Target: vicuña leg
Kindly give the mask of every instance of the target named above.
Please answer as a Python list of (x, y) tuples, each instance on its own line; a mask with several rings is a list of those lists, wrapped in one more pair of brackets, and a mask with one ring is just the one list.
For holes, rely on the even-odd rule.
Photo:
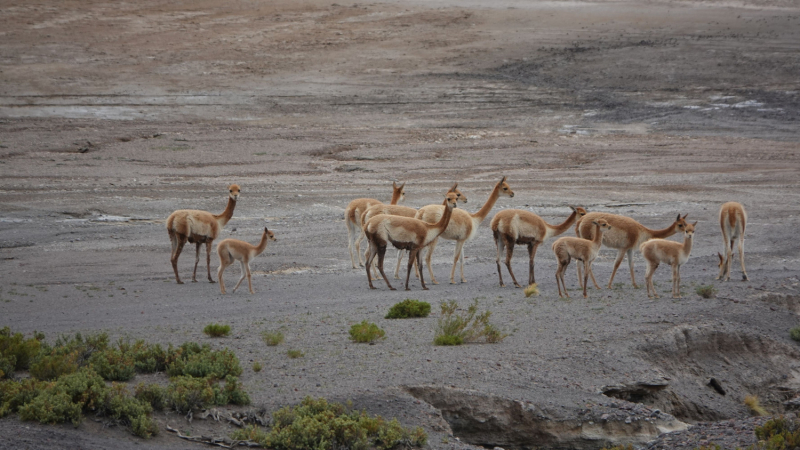
[(638, 286), (635, 281), (634, 269), (633, 264), (633, 249), (629, 249), (627, 252), (628, 262), (630, 270), (631, 278), (633, 287), (638, 289)]
[(499, 281), (500, 287), (505, 287), (502, 277), (502, 273), (500, 261), (504, 248), (504, 239), (499, 233), (495, 232), (494, 236), (497, 252), (496, 257), (497, 273), (498, 271)]
[(748, 277), (745, 269), (744, 254), (744, 237), (745, 236), (741, 235), (738, 241), (738, 249), (741, 266), (742, 272), (742, 281), (749, 281), (749, 277)]
[(220, 288), (221, 294), (226, 294), (226, 289), (225, 287), (223, 273), (226, 268), (232, 264), (233, 260), (228, 252), (223, 252), (218, 255), (220, 260), (220, 266), (218, 270), (218, 279), (220, 284)]
[(658, 264), (648, 262), (647, 267), (645, 278), (646, 278), (646, 285), (648, 297), (653, 298), (659, 298), (655, 290), (652, 279), (654, 273), (658, 266)]
[(511, 239), (507, 239), (505, 243), (506, 247), (507, 246), (505, 263), (514, 284), (517, 289), (521, 287), (515, 278), (511, 265), (511, 259), (512, 259), (515, 242)]
[(210, 267), (210, 260), (211, 246), (212, 242), (208, 241), (207, 243), (206, 241), (206, 255), (207, 269), (207, 273), (208, 279), (210, 283), (215, 283), (211, 276)]
[(201, 245), (203, 245), (200, 243), (196, 243), (196, 258), (193, 271), (192, 282), (197, 282), (196, 275), (197, 268), (199, 263)]
[(180, 278), (177, 265), (179, 257), (187, 240), (185, 236), (179, 235), (176, 238), (176, 242), (171, 259), (172, 264), (176, 278), (177, 284), (183, 284)]
[(529, 279), (528, 284), (530, 285), (535, 283), (534, 264), (534, 260), (536, 252), (541, 242), (534, 242), (528, 243), (529, 263)]
[(438, 283), (432, 270), (432, 256), (435, 249), (438, 243), (438, 238), (435, 238), (427, 247), (427, 251), (425, 259), (428, 269), (432, 284), (438, 284)]
[[(384, 259), (386, 250), (385, 246), (378, 248), (378, 267), (380, 274), (383, 278), (390, 290), (396, 290), (391, 285), (387, 277), (384, 272)], [(369, 264), (368, 267), (369, 270)]]
[(616, 258), (610, 279), (607, 288), (610, 289), (612, 285), (615, 275), (625, 255), (625, 250), (621, 248), (618, 252), (617, 258)]
[(672, 267), (672, 298), (682, 298), (680, 292), (680, 266), (675, 263)]
[(461, 282), (466, 282), (463, 272), (463, 246), (465, 241), (457, 241), (456, 244), (454, 254), (454, 260), (453, 265), (451, 271), (450, 284), (455, 284), (454, 278), (455, 276), (456, 265), (461, 258)]

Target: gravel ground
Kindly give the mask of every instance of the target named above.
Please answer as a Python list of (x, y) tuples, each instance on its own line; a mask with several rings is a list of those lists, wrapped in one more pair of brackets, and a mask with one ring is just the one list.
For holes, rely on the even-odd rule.
[[(426, 1), (343, 4), (317, 0), (256, 3), (247, 1), (35, 2), (10, 1), (0, 17), (0, 324), (28, 334), (38, 329), (52, 339), (63, 333), (106, 331), (111, 335), (177, 344), (189, 339), (235, 350), (246, 369), (241, 377), (256, 407), (270, 411), (311, 395), (353, 401), (359, 407), (427, 428), (431, 448), (466, 448), (456, 437), (473, 435), (472, 444), (493, 447), (513, 433), (494, 430), (470, 433), (490, 405), (530, 405), (543, 422), (588, 426), (580, 417), (644, 405), (696, 425), (683, 434), (662, 436), (656, 448), (683, 448), (723, 433), (729, 444), (746, 445), (749, 412), (741, 400), (755, 394), (772, 413), (781, 413), (800, 386), (798, 351), (787, 330), (797, 325), (800, 252), (788, 234), (800, 225), (798, 120), (800, 8), (783, 0), (623, 2)], [(556, 265), (548, 240), (535, 256), (540, 296), (526, 298), (519, 289), (499, 287), (494, 243), (486, 219), (476, 238), (465, 246), (467, 283), (447, 284), (454, 244), (440, 242), (432, 263), (440, 283), (423, 292), (413, 278), (410, 291), (368, 290), (364, 269), (351, 269), (342, 212), (350, 200), (366, 196), (388, 201), (392, 181), (406, 182), (406, 206), (434, 204), (455, 180), (469, 199), (464, 209), (477, 212), (500, 177), (507, 176), (516, 197), (500, 199), (493, 209), (527, 208), (554, 225), (567, 218), (570, 205), (631, 216), (650, 228), (664, 228), (680, 213), (698, 223), (692, 256), (681, 270), (683, 299), (648, 299), (643, 288), (634, 289), (624, 262), (610, 288), (580, 296), (572, 266), (568, 269), (571, 300), (559, 300), (553, 277)], [(243, 188), (233, 219), (220, 235), (256, 242), (265, 223), (278, 237), (252, 264), (255, 294), (220, 295), (217, 283), (174, 283), (164, 220), (174, 209), (224, 210), (227, 185), (235, 182)], [(45, 426), (0, 419), (0, 448), (183, 448), (189, 444), (166, 432), (146, 443), (88, 420), (78, 428)], [(502, 343), (444, 348), (431, 345), (440, 302), (453, 299), (463, 307), (475, 300), (509, 336)], [(746, 256), (750, 282), (740, 282), (737, 261), (731, 282), (717, 282), (718, 208), (730, 199), (744, 203), (749, 213)], [(407, 297), (431, 302), (434, 314), (424, 320), (383, 320), (389, 307)], [(374, 345), (355, 345), (346, 338), (349, 326), (366, 319), (386, 329), (387, 339)], [(166, 415), (157, 418), (194, 435), (228, 433), (229, 426)], [(616, 252), (603, 248), (593, 270), (603, 285), (611, 273)], [(459, 408), (476, 392), (485, 399), (460, 416), (435, 400), (444, 391)], [(231, 323), (233, 336), (216, 340), (201, 334), (209, 322)], [(282, 330), (286, 343), (267, 348), (259, 338), (263, 330)], [(178, 265), (183, 279), (189, 279), (194, 249), (186, 247)], [(513, 262), (519, 279), (526, 273), (526, 248), (517, 246)], [(669, 269), (661, 266), (654, 277), (660, 291), (669, 291)], [(696, 296), (695, 287), (712, 284), (719, 290), (714, 299)], [(644, 261), (634, 254), (636, 281), (644, 284)], [(602, 394), (620, 386), (631, 404)], [(598, 448), (608, 441), (586, 439), (573, 448)], [(303, 359), (287, 358), (289, 348), (305, 351)], [(724, 388), (725, 396), (708, 386), (712, 377)], [(617, 437), (632, 440), (623, 420)], [(239, 276), (236, 267), (225, 274), (229, 285)]]

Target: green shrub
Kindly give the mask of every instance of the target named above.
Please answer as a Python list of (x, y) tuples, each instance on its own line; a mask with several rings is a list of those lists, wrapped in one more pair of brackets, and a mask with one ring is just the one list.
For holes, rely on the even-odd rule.
[(120, 340), (118, 347), (123, 353), (130, 354), (133, 358), (136, 371), (142, 373), (152, 373), (166, 370), (167, 364), (167, 352), (162, 348), (160, 344), (149, 345), (143, 340), (137, 340), (133, 345), (128, 342)]
[(429, 303), (412, 299), (407, 299), (392, 306), (385, 317), (387, 319), (394, 319), (411, 318), (426, 317), (430, 314), (431, 306)]
[(73, 402), (69, 395), (63, 392), (48, 390), (41, 393), (29, 402), (19, 408), (18, 413), (21, 420), (28, 421), (37, 421), (44, 424), (54, 424), (69, 421), (76, 425), (80, 424), (82, 417), (82, 410), (81, 405)]
[(75, 362), (80, 366), (84, 366), (90, 358), (93, 353), (107, 349), (109, 339), (107, 333), (90, 334), (85, 339), (81, 333), (77, 333), (73, 336), (60, 336), (51, 348), (44, 346), (45, 354), (67, 354), (74, 353), (76, 356)]
[(231, 328), (230, 325), (213, 324), (213, 323), (206, 326), (203, 330), (205, 334), (211, 337), (216, 337), (227, 336), (230, 332)]
[[(0, 369), (4, 372), (5, 376), (10, 376), (14, 370), (25, 370), (29, 369), (31, 361), (39, 352), (41, 347), (41, 341), (45, 339), (41, 333), (34, 333), (34, 338), (25, 340), (24, 335), (20, 333), (12, 333), (9, 327), (5, 327), (0, 330)], [(7, 369), (13, 366), (11, 370)]]
[(4, 378), (8, 378), (12, 375), (15, 370), (16, 364), (16, 358), (13, 354), (8, 356), (0, 356), (0, 379)]
[(492, 312), (488, 311), (477, 315), (478, 308), (477, 298), (468, 309), (465, 315), (457, 314), (458, 304), (453, 300), (441, 303), (441, 316), (437, 321), (434, 336), (434, 345), (459, 345), (466, 342), (476, 342), (482, 340), (491, 343), (501, 342), (507, 335), (488, 322)]
[(434, 344), (436, 345), (445, 346), (460, 345), (464, 343), (462, 336), (450, 335), (437, 335), (434, 339)]
[(189, 376), (177, 376), (172, 379), (167, 389), (166, 398), (166, 402), (169, 407), (181, 413), (187, 413), (194, 410), (203, 409), (215, 403), (215, 392), (211, 380), (204, 378), (197, 378)]
[(296, 359), (302, 357), (304, 357), (305, 354), (301, 350), (291, 349), (287, 351), (287, 356), (292, 359)]
[(0, 380), (0, 418), (12, 413), (17, 412), (20, 407), (30, 402), (36, 397), (45, 389), (53, 384), (52, 382), (46, 382), (33, 379), (23, 379), (19, 381), (5, 380)]
[(258, 362), (254, 362), (252, 365), (252, 370), (257, 373), (261, 371), (262, 369), (262, 365)]
[(276, 346), (284, 341), (284, 335), (279, 331), (272, 332), (266, 331), (262, 331), (262, 337), (263, 341), (269, 346)]
[(250, 399), (247, 393), (243, 391), (242, 386), (237, 377), (229, 375), (225, 379), (225, 386), (221, 391), (221, 395), (218, 394), (216, 403), (219, 405), (231, 404), (238, 405), (246, 405), (250, 404)]
[(133, 378), (136, 370), (134, 357), (131, 352), (124, 352), (118, 348), (108, 348), (104, 350), (96, 352), (89, 357), (89, 363), (95, 370), (99, 374), (105, 379), (111, 381), (127, 381)]
[(226, 349), (217, 351), (213, 350), (207, 344), (200, 347), (192, 343), (186, 343), (173, 353), (173, 361), (167, 366), (167, 373), (170, 377), (179, 376), (190, 376), (199, 378), (210, 377), (223, 380), (227, 375), (239, 376), (242, 370), (238, 359), (232, 351)]
[(108, 392), (105, 398), (102, 411), (104, 416), (110, 419), (116, 423), (128, 426), (133, 434), (143, 438), (148, 438), (158, 433), (158, 429), (157, 425), (151, 416), (152, 408), (149, 403), (130, 396), (125, 385), (113, 383)]
[(695, 290), (698, 295), (704, 298), (710, 298), (715, 297), (718, 291), (715, 286), (711, 285), (701, 285), (697, 286)]
[(788, 450), (796, 448), (800, 445), (800, 424), (797, 420), (791, 421), (782, 417), (778, 417), (767, 421), (761, 427), (756, 427), (754, 431), (759, 443), (751, 447), (752, 450)]
[(157, 384), (150, 384), (140, 383), (135, 387), (134, 396), (139, 400), (149, 403), (154, 410), (160, 411), (164, 409), (166, 402), (166, 389)]
[(78, 370), (78, 366), (77, 361), (79, 352), (75, 351), (74, 352), (65, 354), (43, 355), (39, 355), (31, 365), (30, 370), (30, 374), (35, 378), (41, 380), (53, 380), (58, 378), (63, 375), (74, 373)]
[(798, 341), (800, 341), (800, 327), (795, 327), (790, 330), (790, 336), (793, 340)]
[(396, 419), (386, 420), (379, 416), (369, 416), (364, 412), (352, 411), (338, 403), (330, 403), (326, 400), (306, 397), (299, 406), (282, 408), (273, 414), (273, 425), (268, 433), (255, 426), (251, 426), (235, 431), (231, 438), (242, 440), (253, 440), (265, 447), (284, 450), (349, 448), (358, 450), (363, 449), (388, 449), (397, 447), (424, 446), (428, 437), (420, 427), (410, 430), (401, 426)]
[(365, 320), (360, 323), (352, 325), (349, 331), (350, 339), (355, 342), (362, 343), (371, 343), (385, 336), (385, 331), (380, 328), (374, 323), (370, 323)]

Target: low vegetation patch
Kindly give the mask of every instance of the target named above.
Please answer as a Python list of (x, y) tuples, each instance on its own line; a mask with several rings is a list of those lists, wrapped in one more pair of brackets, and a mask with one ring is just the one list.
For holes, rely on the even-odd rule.
[(464, 314), (459, 314), (457, 301), (452, 300), (441, 303), (441, 316), (437, 321), (434, 338), (434, 345), (458, 345), (469, 342), (477, 342), (482, 341), (490, 343), (500, 342), (509, 335), (504, 333), (488, 321), (492, 314), (488, 310), (478, 315), (478, 302), (477, 298)]
[(213, 323), (206, 326), (203, 330), (205, 334), (211, 337), (217, 337), (228, 336), (231, 329), (230, 325), (215, 324)]
[(698, 295), (704, 298), (711, 298), (715, 297), (718, 291), (716, 287), (712, 285), (701, 285), (697, 286), (695, 290)]
[(271, 346), (276, 346), (284, 341), (284, 335), (279, 331), (263, 331), (262, 334), (262, 338), (266, 345)]
[(355, 342), (360, 343), (371, 343), (377, 340), (385, 337), (385, 331), (378, 327), (376, 324), (368, 322), (365, 320), (360, 323), (352, 325), (349, 331), (350, 339)]
[(797, 419), (791, 420), (780, 417), (769, 420), (762, 426), (755, 428), (755, 434), (760, 443), (751, 446), (752, 450), (781, 450), (792, 449), (800, 447), (800, 423)]
[(254, 362), (252, 365), (252, 370), (257, 373), (261, 371), (262, 370), (262, 366), (261, 363), (257, 362)]
[(528, 285), (523, 291), (526, 297), (537, 296), (539, 295), (539, 291), (538, 286), (536, 283), (535, 283)]
[(291, 349), (287, 351), (287, 356), (290, 358), (294, 359), (304, 357), (305, 354), (301, 350)]
[[(3, 372), (0, 382), (0, 417), (15, 413), (23, 420), (33, 420), (47, 424), (68, 422), (81, 423), (84, 413), (99, 417), (110, 424), (124, 425), (135, 435), (146, 438), (157, 433), (158, 428), (152, 417), (152, 411), (170, 408), (184, 412), (216, 405), (234, 404), (239, 405), (249, 404), (250, 400), (237, 377), (242, 370), (235, 355), (229, 350), (216, 351), (205, 345), (186, 343), (176, 348), (171, 345), (165, 350), (158, 344), (152, 345), (140, 340), (133, 343), (122, 338), (115, 344), (110, 344), (107, 334), (63, 336), (50, 346), (41, 334), (35, 334), (33, 339), (28, 339), (5, 328), (0, 331), (0, 368)], [(132, 395), (125, 384), (107, 381), (128, 381), (137, 373), (150, 373), (165, 370), (171, 378), (167, 389), (155, 384), (138, 384)], [(15, 380), (11, 378), (15, 370), (23, 370), (27, 365), (31, 378)]]
[(800, 341), (800, 327), (795, 327), (790, 330), (790, 338), (796, 341)]
[(429, 314), (432, 306), (426, 302), (413, 299), (407, 299), (392, 306), (385, 317), (387, 319), (419, 318), (427, 317)]
[(767, 411), (761, 406), (758, 397), (753, 395), (749, 395), (751, 396), (746, 396), (744, 400), (744, 404), (748, 407), (753, 414), (759, 416), (765, 416), (769, 415)]
[(427, 441), (427, 434), (419, 427), (409, 429), (402, 427), (396, 419), (387, 420), (379, 416), (371, 416), (363, 411), (354, 411), (350, 406), (325, 400), (306, 397), (298, 406), (281, 408), (272, 415), (272, 428), (268, 431), (254, 425), (235, 431), (231, 437), (237, 440), (248, 440), (256, 442), (264, 447), (282, 450), (301, 450), (308, 449), (331, 450), (343, 448), (354, 449), (376, 449), (380, 450), (404, 447), (423, 447)]

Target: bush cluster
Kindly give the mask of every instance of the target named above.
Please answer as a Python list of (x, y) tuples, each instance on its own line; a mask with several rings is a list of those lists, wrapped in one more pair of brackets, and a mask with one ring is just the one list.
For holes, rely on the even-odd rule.
[(358, 450), (375, 449), (388, 449), (400, 446), (409, 447), (423, 447), (427, 441), (427, 434), (419, 427), (410, 430), (403, 427), (394, 419), (388, 421), (380, 416), (369, 416), (365, 411), (353, 411), (347, 406), (320, 398), (316, 399), (307, 396), (300, 404), (294, 407), (285, 407), (273, 413), (273, 426), (268, 432), (256, 426), (249, 426), (244, 429), (235, 431), (231, 438), (239, 440), (252, 440), (267, 448), (283, 450), (318, 449), (323, 450), (345, 448)]
[(488, 310), (478, 315), (478, 303), (477, 299), (469, 307), (465, 315), (457, 312), (458, 306), (457, 302), (453, 300), (441, 303), (441, 316), (437, 321), (434, 336), (434, 345), (458, 345), (468, 342), (475, 342), (483, 340), (490, 343), (500, 342), (509, 335), (502, 332), (495, 326), (488, 321), (492, 313)]
[(284, 341), (284, 335), (279, 331), (272, 332), (268, 331), (262, 331), (262, 337), (263, 341), (269, 346), (276, 346)]
[[(158, 431), (151, 412), (169, 407), (182, 413), (214, 405), (236, 404), (243, 405), (250, 402), (237, 377), (243, 371), (234, 353), (228, 350), (213, 351), (210, 346), (188, 342), (176, 348), (171, 345), (167, 349), (138, 340), (132, 343), (121, 338), (116, 344), (110, 344), (107, 334), (62, 336), (51, 346), (46, 343), (42, 334), (35, 334), (34, 338), (26, 340), (21, 333), (13, 334), (5, 327), (0, 333), (0, 417), (16, 412), (22, 420), (34, 420), (44, 423), (81, 422), (83, 414), (90, 413), (115, 423), (126, 425), (136, 436), (149, 437)], [(172, 378), (167, 388), (154, 384), (138, 384), (132, 396), (124, 384), (107, 385), (105, 381), (128, 381), (137, 373), (150, 373), (164, 370)], [(14, 370), (29, 369), (32, 378), (19, 380), (1, 379), (13, 375)]]
[(788, 420), (782, 417), (778, 417), (768, 421), (762, 426), (755, 428), (755, 435), (760, 442), (754, 446), (752, 450), (781, 450), (792, 449), (800, 447), (800, 422)]
[(203, 331), (205, 334), (211, 337), (216, 337), (227, 336), (230, 332), (231, 328), (230, 325), (224, 325), (212, 323), (206, 326)]
[(360, 343), (371, 343), (385, 336), (385, 331), (380, 328), (375, 324), (363, 320), (361, 323), (352, 325), (349, 331), (350, 339), (355, 342)]
[(701, 285), (697, 286), (695, 290), (698, 295), (704, 298), (710, 298), (715, 297), (718, 291), (714, 285)]
[(790, 338), (796, 341), (800, 341), (800, 327), (795, 327), (790, 330)]
[(427, 302), (411, 299), (407, 299), (392, 306), (385, 317), (387, 319), (418, 318), (427, 317), (429, 314), (432, 306)]

